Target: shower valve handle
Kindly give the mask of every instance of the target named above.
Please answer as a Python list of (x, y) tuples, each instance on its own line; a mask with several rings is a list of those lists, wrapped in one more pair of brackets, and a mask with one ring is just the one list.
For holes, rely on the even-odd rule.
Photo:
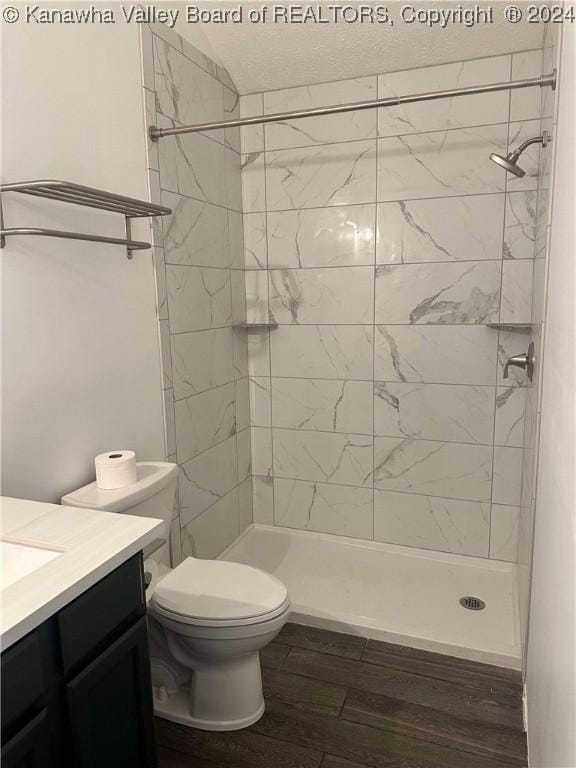
[(509, 374), (509, 366), (518, 367), (525, 370), (530, 381), (533, 379), (534, 367), (535, 360), (534, 353), (534, 345), (531, 341), (527, 353), (515, 355), (508, 359), (505, 365), (503, 375), (504, 378), (508, 378)]

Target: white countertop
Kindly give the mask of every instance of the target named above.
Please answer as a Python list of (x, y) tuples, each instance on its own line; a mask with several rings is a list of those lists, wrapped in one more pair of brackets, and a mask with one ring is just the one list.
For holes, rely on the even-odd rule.
[(60, 555), (1, 591), (0, 640), (3, 650), (10, 646), (135, 554), (157, 539), (164, 537), (164, 522), (160, 520), (5, 497), (0, 497), (0, 533), (5, 538), (13, 538), (62, 551)]

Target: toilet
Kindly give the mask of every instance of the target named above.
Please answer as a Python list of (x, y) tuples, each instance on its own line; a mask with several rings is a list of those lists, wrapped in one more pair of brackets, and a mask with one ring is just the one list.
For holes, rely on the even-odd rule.
[[(259, 651), (275, 638), (288, 619), (290, 604), (286, 588), (276, 577), (253, 567), (231, 562), (188, 557), (172, 570), (169, 566), (169, 548), (166, 539), (154, 543), (154, 552), (145, 554), (150, 649), (155, 712), (160, 717), (205, 730), (237, 730), (255, 723), (264, 713)], [(138, 462), (137, 467), (138, 482), (118, 490), (101, 490), (94, 482), (64, 496), (61, 503), (65, 505), (164, 519), (167, 538), (173, 511), (177, 474), (177, 465), (163, 462)]]

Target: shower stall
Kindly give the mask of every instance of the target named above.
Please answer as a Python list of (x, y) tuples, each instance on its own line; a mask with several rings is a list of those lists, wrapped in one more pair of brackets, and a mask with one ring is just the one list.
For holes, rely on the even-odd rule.
[[(147, 144), (151, 200), (175, 211), (153, 229), (165, 409), (166, 457), (180, 466), (179, 496), (171, 531), (171, 558), (176, 562), (187, 555), (240, 561), (274, 572), (288, 586), (297, 621), (511, 667), (520, 667), (528, 614), (543, 302), (554, 133), (555, 26), (550, 24), (539, 49), (346, 80), (239, 96), (227, 71), (161, 24), (141, 27), (146, 130), (155, 127)], [(532, 381), (528, 375), (530, 341), (536, 365)]]

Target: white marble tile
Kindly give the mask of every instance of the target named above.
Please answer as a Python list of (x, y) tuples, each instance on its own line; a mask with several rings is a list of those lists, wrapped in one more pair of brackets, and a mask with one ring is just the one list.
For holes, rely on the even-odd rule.
[(490, 558), (512, 562), (516, 562), (517, 555), (519, 524), (519, 515), (520, 511), (518, 507), (512, 506), (493, 504), (491, 514), (490, 539)]
[(378, 227), (376, 261), (380, 264), (398, 264), (418, 262), (470, 261), (500, 259), (502, 250), (502, 232), (504, 213), (504, 194), (493, 194), (393, 202), (378, 205)]
[(291, 267), (324, 267), (369, 265), (374, 263), (375, 231), (375, 204), (364, 204), (268, 213), (268, 253), (269, 265), (276, 268)]
[[(169, 45), (156, 38), (154, 67), (155, 69), (156, 107), (158, 112), (183, 124), (223, 121), (224, 117), (224, 90), (222, 84)], [(217, 141), (224, 141), (223, 132), (207, 134)]]
[(266, 194), (268, 210), (284, 210), (372, 202), (375, 198), (376, 141), (369, 140), (288, 150), (274, 150), (266, 153)]
[(229, 262), (231, 268), (236, 269), (244, 269), (244, 241), (243, 214), (237, 211), (227, 210), (228, 224), (228, 240)]
[(267, 251), (267, 238), (266, 215), (263, 211), (254, 213), (245, 213), (243, 219), (244, 245), (244, 267), (252, 269), (261, 269), (266, 268), (268, 262)]
[(250, 376), (259, 376), (270, 377), (270, 331), (267, 329), (257, 329), (244, 334), (246, 340), (248, 355), (248, 367)]
[(231, 491), (237, 485), (237, 460), (236, 437), (233, 436), (180, 466), (179, 493), (181, 521), (184, 526)]
[(246, 378), (249, 374), (248, 347), (248, 335), (244, 329), (238, 328), (234, 328), (232, 331), (233, 355), (233, 369), (235, 378)]
[(275, 524), (281, 526), (371, 540), (373, 528), (373, 489), (359, 488), (322, 483), (283, 479), (276, 478), (274, 482), (274, 500)]
[[(525, 176), (520, 178), (511, 174), (507, 174), (506, 187), (508, 192), (522, 190), (536, 190), (538, 186), (541, 149), (539, 144), (530, 145), (523, 153), (517, 164), (525, 171)], [(542, 127), (539, 120), (532, 120), (523, 122), (514, 122), (509, 124), (508, 151), (518, 148), (526, 139), (542, 136)], [(552, 156), (552, 144), (548, 144), (547, 149), (541, 151), (548, 157)]]
[(178, 400), (234, 380), (232, 333), (230, 328), (213, 330), (173, 335), (171, 338), (175, 397)]
[(367, 267), (343, 267), (269, 270), (270, 318), (282, 325), (345, 324), (372, 324), (374, 316), (374, 268)]
[(174, 394), (172, 389), (168, 389), (163, 391), (164, 401), (165, 438), (166, 454), (169, 455), (176, 450), (176, 436), (175, 419)]
[(502, 289), (500, 313), (500, 323), (531, 323), (533, 264), (532, 260), (512, 260), (502, 262)]
[(503, 259), (533, 259), (535, 252), (536, 222), (536, 215), (537, 193), (532, 191), (509, 193), (506, 197), (506, 207), (503, 252)]
[(248, 319), (248, 315), (246, 287), (244, 272), (241, 270), (230, 270), (229, 275), (231, 298), (231, 323), (237, 325), (246, 323)]
[(479, 557), (488, 557), (490, 517), (490, 504), (480, 502), (448, 499), (429, 496), (376, 490), (374, 500), (374, 538), (379, 541), (402, 545)]
[(225, 152), (225, 169), (226, 173), (224, 205), (233, 210), (239, 213), (243, 212), (243, 194), (242, 171), (242, 156), (232, 148), (226, 147)]
[[(159, 142), (159, 154), (162, 189), (174, 192), (201, 200), (225, 206), (227, 202), (226, 165), (226, 150), (223, 145), (199, 133), (175, 136), (168, 140), (164, 139)], [(159, 115), (159, 127), (174, 127), (176, 123)]]
[(373, 449), (373, 440), (372, 436), (284, 429), (273, 429), (273, 461), (275, 478), (280, 477), (325, 482), (363, 487), (372, 485)]
[(522, 458), (523, 448), (494, 446), (494, 461), (493, 480), (492, 501), (496, 504), (519, 506), (521, 501)]
[(166, 279), (166, 270), (164, 254), (164, 249), (160, 247), (154, 246), (153, 249), (154, 271), (155, 277), (156, 297), (157, 315), (159, 320), (168, 320), (168, 303)]
[(434, 263), (381, 266), (376, 269), (375, 303), (376, 324), (468, 324), (497, 322), (500, 296), (500, 262), (464, 262), (460, 263)]
[(546, 288), (547, 260), (544, 258), (534, 259), (532, 295), (532, 302), (531, 321), (533, 325), (537, 325), (543, 322), (546, 310)]
[(259, 523), (272, 525), (274, 521), (274, 502), (273, 479), (270, 477), (266, 477), (252, 476), (253, 502), (253, 517), (254, 523)]
[(178, 463), (182, 464), (201, 453), (235, 434), (236, 427), (235, 387), (233, 382), (217, 388), (175, 402), (177, 452)]
[(236, 428), (238, 432), (243, 430), (250, 426), (250, 405), (249, 382), (248, 376), (235, 381), (236, 413)]
[(272, 381), (272, 422), (274, 427), (363, 434), (372, 434), (373, 417), (372, 408), (372, 383), (367, 381), (275, 378)]
[(247, 477), (238, 487), (239, 522), (239, 533), (241, 533), (249, 527), (253, 522), (253, 504), (252, 481), (250, 477)]
[(506, 153), (507, 125), (495, 125), (476, 128), (460, 129), (387, 138), (378, 140), (378, 202), (452, 196), (505, 191), (505, 171), (489, 160), (490, 152)]
[[(250, 126), (242, 126), (241, 131), (241, 143), (242, 153), (262, 152), (264, 149), (264, 126), (262, 124)], [(240, 96), (240, 113), (241, 117), (248, 117), (263, 115), (263, 93), (257, 93)]]
[[(539, 119), (541, 112), (541, 103), (542, 91), (549, 89), (533, 88), (528, 88), (511, 91), (510, 120), (515, 121), (520, 120)], [(512, 54), (512, 80), (541, 77), (543, 73), (543, 50), (537, 50), (520, 52)]]
[(473, 386), (374, 382), (374, 433), (381, 436), (418, 438), (432, 440), (487, 444), (492, 444), (494, 416), (494, 388), (484, 386)]
[(522, 447), (524, 436), (524, 424), (526, 405), (526, 388), (514, 386), (498, 387), (496, 393), (496, 408), (494, 441), (496, 445), (518, 447)]
[(514, 386), (529, 386), (530, 383), (525, 370), (515, 367), (510, 367), (508, 378), (503, 377), (504, 368), (508, 359), (513, 356), (526, 353), (531, 339), (531, 331), (528, 329), (514, 329), (512, 330), (500, 330), (498, 333), (498, 359), (497, 384), (505, 387)]
[(497, 332), (482, 326), (376, 326), (375, 349), (375, 380), (390, 381), (459, 384), (493, 384), (497, 360)]
[(183, 39), (179, 34), (162, 22), (152, 22), (149, 26), (154, 35), (154, 45), (158, 43), (157, 37), (170, 45), (178, 51), (183, 51)]
[(170, 562), (172, 569), (182, 562), (181, 537), (181, 531), (179, 518), (171, 522), (170, 529), (170, 537), (169, 541), (170, 555)]
[[(428, 102), (418, 102), (378, 110), (378, 130), (380, 136), (391, 136), (404, 134), (505, 122), (508, 118), (509, 92), (465, 96)], [(378, 98), (384, 98), (503, 82), (510, 79), (510, 56), (491, 57), (396, 72), (378, 76)]]
[[(224, 120), (230, 121), (237, 120), (240, 116), (240, 96), (233, 90), (224, 86), (223, 93), (223, 104)], [(222, 131), (214, 131), (213, 134), (220, 133), (224, 138), (220, 137), (221, 142), (223, 140), (225, 144), (239, 154), (241, 151), (241, 136), (239, 127), (233, 127), (231, 128), (226, 128)]]
[(268, 477), (272, 476), (272, 432), (270, 428), (252, 427), (251, 432), (252, 468), (253, 474), (264, 477)]
[(239, 483), (244, 482), (252, 473), (252, 457), (251, 436), (251, 432), (250, 428), (247, 428), (237, 434), (237, 453), (238, 481)]
[(271, 407), (271, 396), (270, 377), (258, 377), (249, 378), (250, 386), (250, 410), (251, 426), (268, 427), (272, 426)]
[(181, 531), (182, 545), (182, 553), (185, 558), (189, 556), (206, 559), (214, 559), (232, 543), (238, 536), (240, 531), (239, 518), (238, 489), (235, 488), (223, 498), (203, 513), (184, 526)]
[(162, 371), (162, 383), (163, 389), (167, 389), (173, 387), (172, 361), (171, 357), (170, 330), (169, 324), (167, 320), (159, 320), (160, 344)]
[(256, 324), (264, 324), (270, 321), (269, 302), (268, 271), (262, 269), (246, 270), (243, 276), (245, 288), (246, 306), (246, 322)]
[(373, 331), (371, 327), (363, 326), (281, 326), (270, 334), (271, 354), (271, 369), (273, 377), (281, 377), (371, 380), (373, 373)]
[(487, 446), (407, 439), (375, 437), (375, 455), (374, 484), (378, 489), (412, 492), (450, 498), (458, 498), (476, 501), (486, 501), (490, 500), (492, 461), (492, 447)]
[(166, 263), (185, 266), (227, 267), (229, 263), (228, 228), (228, 219), (227, 212), (224, 208), (164, 191), (162, 195), (162, 204), (171, 208), (174, 212), (163, 221), (165, 256)]
[(231, 323), (231, 317), (230, 270), (167, 265), (167, 282), (171, 333), (177, 333), (222, 327)]
[(244, 213), (258, 212), (266, 210), (266, 188), (264, 152), (252, 152), (241, 155), (241, 170), (242, 204)]
[[(377, 119), (376, 110), (365, 110), (320, 117), (282, 121), (265, 125), (266, 149), (281, 149), (373, 138), (376, 136), (376, 127)], [(287, 112), (377, 99), (377, 78), (373, 76), (264, 92), (264, 114)]]

